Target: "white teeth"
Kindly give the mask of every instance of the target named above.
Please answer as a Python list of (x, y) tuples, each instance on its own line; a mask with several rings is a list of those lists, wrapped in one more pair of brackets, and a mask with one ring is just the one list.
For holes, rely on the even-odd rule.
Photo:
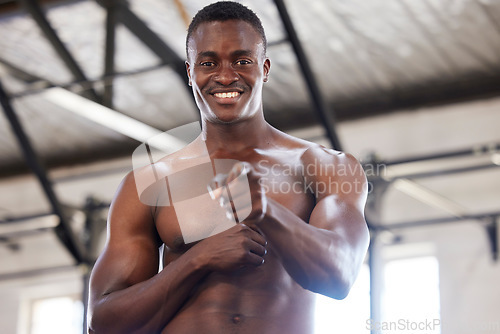
[(214, 95), (219, 98), (232, 98), (236, 97), (241, 94), (238, 92), (231, 92), (225, 93), (226, 92), (222, 93), (215, 93)]

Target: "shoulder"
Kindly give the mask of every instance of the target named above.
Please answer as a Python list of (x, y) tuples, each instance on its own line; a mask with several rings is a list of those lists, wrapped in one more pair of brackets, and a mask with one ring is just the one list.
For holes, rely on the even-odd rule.
[(355, 202), (359, 201), (363, 202), (366, 198), (368, 189), (368, 185), (363, 168), (356, 158), (351, 154), (331, 149), (315, 144), (304, 151), (301, 158), (304, 174), (305, 181), (314, 184), (313, 189), (318, 200), (330, 195), (334, 195)]
[(319, 145), (318, 144), (296, 137), (281, 131), (273, 127), (272, 126), (273, 132), (273, 136), (275, 141), (278, 145), (283, 147), (284, 149), (291, 150), (297, 149), (302, 150), (306, 150), (311, 147)]
[(130, 171), (122, 180), (117, 190), (110, 207), (108, 215), (108, 242), (121, 243), (124, 241), (129, 241), (134, 238), (139, 238), (146, 236), (154, 245), (159, 244), (159, 238), (157, 234), (153, 216), (153, 206), (149, 205), (140, 196), (137, 185), (137, 171)]
[(136, 170), (131, 170), (124, 176), (119, 185), (116, 191), (115, 196), (113, 200), (112, 205), (118, 200), (122, 200), (126, 197), (129, 200), (138, 200), (138, 193), (136, 185)]
[(139, 208), (141, 212), (142, 211), (146, 210), (147, 205), (141, 202), (140, 197), (140, 189), (138, 189), (138, 184), (137, 180), (140, 180), (140, 176), (137, 176), (137, 171), (133, 170), (125, 175), (117, 189), (111, 204), (110, 209), (110, 218), (117, 215), (121, 216), (128, 213), (128, 211), (137, 211)]
[(361, 176), (364, 175), (363, 169), (361, 165), (358, 161), (352, 154), (327, 148), (318, 144), (313, 144), (305, 150), (301, 157), (302, 162), (307, 168), (307, 165), (312, 165), (315, 167), (325, 167), (320, 170), (310, 169), (310, 171), (317, 172), (325, 172), (338, 174), (339, 176), (344, 175), (357, 175)]
[(356, 158), (352, 154), (327, 148), (319, 144), (315, 143), (295, 137), (275, 129), (274, 129), (279, 142), (282, 143), (285, 150), (299, 150), (301, 153), (300, 159), (302, 164), (306, 167), (312, 164), (321, 165), (325, 167), (335, 167), (337, 171), (345, 168), (345, 173), (362, 176), (364, 176), (363, 168)]

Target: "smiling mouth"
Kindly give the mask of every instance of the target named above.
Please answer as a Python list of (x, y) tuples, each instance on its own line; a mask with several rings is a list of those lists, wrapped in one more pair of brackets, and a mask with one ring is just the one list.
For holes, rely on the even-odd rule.
[(238, 92), (225, 92), (221, 93), (215, 93), (214, 95), (215, 97), (224, 99), (225, 98), (234, 98), (240, 95), (240, 93)]

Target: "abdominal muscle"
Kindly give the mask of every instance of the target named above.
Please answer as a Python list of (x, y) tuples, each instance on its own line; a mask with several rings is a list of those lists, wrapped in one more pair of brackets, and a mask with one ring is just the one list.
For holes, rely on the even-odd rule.
[(194, 292), (164, 329), (162, 333), (188, 334), (195, 333), (209, 334), (250, 333), (273, 334), (277, 333), (306, 334), (312, 333), (312, 312), (314, 308), (314, 294), (300, 287), (288, 274), (278, 261), (271, 249), (265, 257), (266, 262), (258, 267), (248, 267), (232, 273), (211, 273), (202, 281)]

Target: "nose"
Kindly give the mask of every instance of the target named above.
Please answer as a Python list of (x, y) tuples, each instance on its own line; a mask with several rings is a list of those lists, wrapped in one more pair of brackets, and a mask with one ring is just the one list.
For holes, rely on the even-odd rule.
[(234, 82), (239, 80), (239, 76), (236, 72), (232, 67), (231, 64), (221, 64), (219, 68), (214, 77), (214, 80), (222, 85), (229, 85), (233, 83)]

